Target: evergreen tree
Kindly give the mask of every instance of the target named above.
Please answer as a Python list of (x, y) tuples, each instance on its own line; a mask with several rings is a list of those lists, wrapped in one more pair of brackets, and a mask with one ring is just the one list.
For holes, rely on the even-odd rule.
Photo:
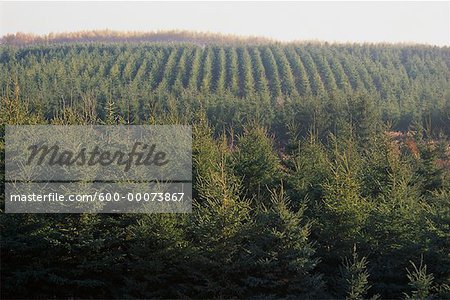
[[(371, 286), (369, 284), (368, 277), (369, 279), (369, 274), (367, 270), (367, 265), (368, 263), (365, 257), (359, 258), (354, 247), (352, 259), (345, 258), (343, 265), (340, 270), (344, 287), (344, 291), (346, 292), (346, 299), (353, 300), (357, 300), (365, 298)], [(375, 296), (370, 299), (375, 299), (379, 297)]]
[(427, 265), (423, 265), (422, 259), (418, 268), (413, 262), (410, 262), (414, 269), (411, 271), (407, 268), (407, 276), (409, 280), (409, 284), (412, 289), (411, 295), (405, 295), (407, 299), (422, 300), (431, 299), (432, 297), (430, 292), (432, 287), (434, 276), (433, 278), (433, 274), (427, 274)]
[(297, 54), (293, 48), (289, 47), (290, 48), (286, 48), (287, 56), (287, 57), (290, 61), (296, 80), (296, 84), (298, 93), (303, 96), (311, 95), (311, 89), (308, 77), (308, 75), (304, 67), (300, 58)]
[(228, 87), (230, 93), (235, 96), (239, 95), (239, 72), (238, 59), (237, 55), (236, 50), (234, 47), (230, 47), (228, 48), (227, 49), (227, 83), (227, 89)]
[(251, 128), (247, 128), (244, 134), (238, 138), (237, 145), (237, 150), (233, 153), (232, 160), (233, 169), (237, 177), (242, 179), (243, 184), (245, 188), (245, 195), (249, 198), (255, 198), (264, 202), (264, 195), (267, 195), (269, 190), (280, 180), (279, 176), (280, 168), (278, 158), (274, 151), (272, 140), (268, 137), (265, 129), (256, 126)]
[(273, 54), (272, 50), (268, 47), (260, 47), (260, 51), (262, 55), (262, 61), (264, 65), (264, 68), (266, 72), (266, 76), (268, 79), (270, 90), (271, 91), (272, 99), (276, 100), (280, 97), (282, 93), (281, 88), (281, 82), (279, 78), (279, 75), (276, 61)]
[(239, 258), (243, 275), (242, 283), (247, 289), (245, 296), (247, 298), (259, 297), (282, 298), (314, 298), (320, 295), (323, 283), (320, 275), (314, 272), (317, 260), (314, 256), (315, 251), (308, 239), (310, 226), (304, 219), (303, 215), (305, 207), (303, 205), (298, 211), (292, 212), (289, 207), (289, 201), (285, 197), (283, 190), (279, 192), (272, 192), (271, 199), (271, 208), (259, 207), (256, 213), (254, 223), (247, 234), (249, 237)]

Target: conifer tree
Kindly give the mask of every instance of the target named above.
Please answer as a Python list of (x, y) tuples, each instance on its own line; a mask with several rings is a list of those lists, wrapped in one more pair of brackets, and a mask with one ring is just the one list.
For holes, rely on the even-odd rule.
[[(359, 258), (356, 249), (356, 245), (355, 245), (351, 259), (345, 258), (342, 265), (340, 269), (342, 280), (343, 288), (346, 294), (345, 298), (349, 300), (356, 300), (365, 299), (367, 295), (368, 291), (371, 287), (369, 284), (369, 274), (367, 270), (367, 265), (368, 263), (366, 257)], [(377, 299), (378, 295), (375, 296), (370, 299)]]
[(298, 48), (296, 49), (308, 74), (312, 92), (315, 95), (321, 95), (325, 93), (325, 90), (324, 85), (321, 79), (315, 64), (314, 63), (309, 52), (306, 48)]
[(226, 62), (227, 70), (227, 88), (232, 95), (234, 96), (238, 96), (239, 92), (239, 72), (238, 59), (236, 51), (237, 50), (233, 47), (229, 47), (226, 49), (227, 55), (227, 64)]
[(242, 248), (242, 244), (245, 237), (242, 233), (250, 221), (250, 206), (248, 201), (239, 198), (241, 186), (239, 182), (227, 169), (225, 155), (222, 151), (220, 161), (212, 168), (216, 169), (199, 183), (199, 198), (203, 199), (202, 203), (195, 204), (195, 210), (191, 217), (188, 237), (191, 241), (194, 253), (191, 261), (192, 269), (187, 273), (190, 281), (188, 295), (192, 297), (203, 298), (219, 298), (242, 297), (242, 287), (239, 283), (240, 269), (236, 258)]
[(217, 51), (217, 56), (215, 60), (216, 70), (216, 80), (214, 80), (215, 84), (215, 89), (216, 93), (220, 95), (224, 93), (225, 89), (226, 77), (227, 68), (226, 70), (226, 55), (225, 51), (223, 47), (219, 47), (221, 48)]
[(212, 50), (209, 46), (205, 51), (204, 58), (202, 62), (202, 66), (201, 83), (200, 91), (203, 93), (207, 94), (210, 92), (211, 88), (212, 71), (213, 57), (213, 52)]
[(278, 47), (272, 47), (275, 60), (276, 60), (280, 75), (282, 90), (283, 94), (287, 96), (297, 96), (297, 91), (295, 87), (294, 77), (288, 61), (283, 50)]
[(241, 95), (245, 98), (250, 98), (255, 95), (254, 86), (254, 82), (252, 70), (252, 62), (248, 51), (246, 47), (238, 48), (240, 72), (239, 73), (241, 76), (240, 80), (241, 84)]
[(203, 52), (201, 48), (196, 48), (194, 52), (194, 55), (191, 63), (191, 67), (190, 71), (189, 80), (188, 86), (191, 91), (198, 91), (200, 73), (201, 63), (202, 52)]
[(247, 127), (243, 135), (239, 136), (237, 142), (237, 150), (233, 153), (232, 160), (233, 169), (237, 177), (241, 178), (245, 189), (245, 195), (249, 198), (254, 197), (262, 202), (269, 191), (281, 178), (278, 177), (280, 169), (278, 158), (273, 149), (273, 141), (267, 135), (267, 131), (257, 125), (253, 127)]
[(248, 229), (252, 230), (245, 234), (251, 237), (244, 246), (244, 250), (240, 254), (239, 260), (243, 274), (242, 283), (246, 288), (245, 298), (263, 297), (278, 298), (312, 298), (319, 297), (323, 284), (321, 276), (313, 272), (318, 260), (314, 257), (315, 251), (309, 239), (310, 224), (304, 220), (304, 213), (305, 207), (301, 206), (298, 211), (291, 211), (289, 203), (281, 187), (280, 192), (272, 191), (270, 198), (270, 209), (260, 205), (256, 212), (254, 224)]
[(410, 262), (413, 268), (412, 272), (407, 268), (407, 276), (409, 280), (409, 285), (412, 289), (411, 295), (406, 294), (406, 299), (411, 300), (409, 299), (420, 300), (432, 299), (431, 290), (434, 278), (433, 274), (427, 274), (427, 266), (423, 265), (423, 261), (422, 259), (418, 268), (412, 261)]
[(303, 96), (311, 95), (311, 89), (307, 72), (306, 71), (299, 56), (292, 47), (286, 47), (286, 54), (291, 64), (296, 81), (296, 85), (298, 93)]
[(275, 102), (282, 94), (281, 87), (281, 83), (277, 66), (277, 64), (272, 51), (269, 47), (260, 47), (260, 50), (264, 67), (268, 80), (272, 98)]
[(257, 90), (263, 99), (265, 98), (269, 98), (270, 97), (270, 93), (267, 78), (265, 74), (265, 70), (258, 47), (252, 47), (251, 49), (252, 55), (252, 59), (254, 66), (254, 74), (256, 90)]

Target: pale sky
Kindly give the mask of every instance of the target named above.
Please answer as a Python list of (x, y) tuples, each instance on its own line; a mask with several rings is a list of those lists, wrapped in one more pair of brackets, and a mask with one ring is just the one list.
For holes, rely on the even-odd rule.
[(296, 40), (316, 40), (334, 42), (410, 42), (450, 46), (450, 2), (293, 2), (76, 2), (8, 2), (0, 1), (0, 35), (19, 32), (42, 34), (57, 32), (99, 29), (146, 31), (178, 29), (226, 33), (241, 35), (250, 35), (263, 36), (285, 41)]

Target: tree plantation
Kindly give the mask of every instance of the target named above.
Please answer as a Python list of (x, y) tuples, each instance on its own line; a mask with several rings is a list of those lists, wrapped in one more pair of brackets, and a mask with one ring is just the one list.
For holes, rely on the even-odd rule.
[[(187, 214), (0, 214), (2, 298), (229, 298), (355, 299), (378, 298), (413, 299), (450, 298), (450, 48), (410, 45), (303, 43), (279, 43), (261, 40), (213, 40), (203, 42), (184, 40), (177, 35), (176, 42), (107, 41), (81, 42), (67, 40), (23, 43), (5, 42), (0, 47), (0, 119), (2, 124), (48, 124), (61, 125), (104, 124), (191, 124), (193, 132), (193, 212)], [(5, 159), (3, 125), (0, 145), (2, 165)], [(2, 168), (2, 190), (5, 176)]]

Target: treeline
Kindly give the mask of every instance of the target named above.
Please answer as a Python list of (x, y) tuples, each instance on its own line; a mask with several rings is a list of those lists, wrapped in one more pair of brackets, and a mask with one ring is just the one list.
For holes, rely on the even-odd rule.
[(146, 32), (134, 31), (117, 31), (105, 29), (106, 30), (93, 30), (73, 32), (51, 33), (43, 35), (39, 35), (28, 33), (18, 32), (14, 34), (8, 34), (0, 38), (0, 44), (15, 46), (28, 46), (34, 44), (45, 44), (78, 43), (103, 42), (107, 43), (130, 42), (134, 43), (151, 42), (166, 42), (175, 43), (179, 42), (192, 43), (200, 45), (215, 43), (242, 43), (242, 42), (254, 44), (269, 43), (274, 41), (268, 38), (252, 36), (240, 36), (229, 34), (212, 33), (181, 30), (163, 30)]
[[(377, 298), (450, 299), (450, 242), (449, 53), (448, 48), (381, 46), (308, 45), (208, 46), (147, 44), (137, 45), (124, 44), (110, 45), (93, 44), (18, 48), (3, 47), (0, 58), (1, 124), (193, 124), (193, 180), (194, 206), (192, 214), (115, 215), (75, 214), (66, 215), (0, 214), (1, 298), (319, 298), (356, 299)], [(4, 131), (1, 127), (0, 158), (4, 166)], [(4, 190), (4, 172), (0, 172)]]

